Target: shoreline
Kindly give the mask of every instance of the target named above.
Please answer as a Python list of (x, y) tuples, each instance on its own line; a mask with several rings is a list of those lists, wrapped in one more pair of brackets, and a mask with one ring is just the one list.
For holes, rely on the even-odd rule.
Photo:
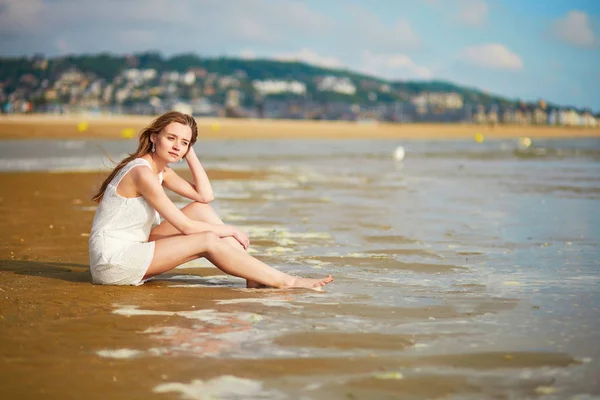
[[(402, 139), (435, 140), (471, 139), (479, 133), (486, 139), (501, 139), (527, 137), (538, 139), (600, 138), (600, 128), (526, 125), (499, 125), (493, 126), (462, 123), (404, 123), (335, 121), (252, 119), (237, 119), (196, 117), (200, 140), (237, 139), (244, 140), (267, 139)], [(21, 139), (130, 139), (151, 122), (155, 116), (121, 115), (102, 116), (44, 115), (0, 115), (0, 140)], [(85, 129), (78, 129), (79, 123), (84, 123)]]

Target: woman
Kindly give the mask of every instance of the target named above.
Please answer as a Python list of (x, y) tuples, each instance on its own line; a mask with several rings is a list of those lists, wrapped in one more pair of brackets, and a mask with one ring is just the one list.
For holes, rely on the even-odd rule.
[[(170, 270), (181, 264), (200, 257), (205, 257), (221, 270), (229, 274), (246, 279), (248, 287), (303, 288), (319, 288), (334, 280), (329, 276), (323, 279), (309, 279), (290, 276), (267, 265), (246, 253), (249, 243), (248, 236), (235, 227), (224, 224), (209, 204), (214, 198), (209, 180), (192, 147), (197, 138), (197, 124), (191, 116), (177, 112), (169, 112), (160, 116), (141, 132), (137, 150), (120, 162), (105, 181), (93, 199), (99, 203), (93, 222), (89, 241), (90, 249), (90, 267), (94, 284), (139, 285), (149, 278)], [(167, 164), (187, 159), (193, 178), (193, 184), (182, 179)], [(177, 208), (165, 193), (163, 186), (194, 201), (181, 210)], [(165, 220), (159, 224), (159, 215)]]

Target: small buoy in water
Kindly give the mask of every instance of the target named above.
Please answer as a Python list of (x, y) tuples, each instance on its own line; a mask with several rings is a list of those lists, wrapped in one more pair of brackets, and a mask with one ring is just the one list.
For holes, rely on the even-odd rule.
[(121, 131), (121, 136), (124, 138), (128, 138), (126, 139), (133, 138), (135, 135), (135, 130), (131, 128), (126, 128)]
[(518, 143), (520, 148), (528, 148), (531, 146), (532, 142), (532, 140), (528, 137), (520, 137)]
[(484, 140), (484, 135), (481, 133), (476, 133), (474, 138), (477, 143), (482, 143)]
[(77, 124), (77, 128), (78, 132), (82, 133), (86, 131), (88, 128), (88, 123), (86, 121), (82, 121)]
[(401, 161), (404, 159), (405, 155), (405, 149), (402, 147), (404, 146), (399, 146), (395, 149), (394, 154), (394, 159), (397, 161)]
[(219, 122), (215, 122), (211, 124), (211, 129), (216, 132), (220, 130), (221, 128), (221, 124)]

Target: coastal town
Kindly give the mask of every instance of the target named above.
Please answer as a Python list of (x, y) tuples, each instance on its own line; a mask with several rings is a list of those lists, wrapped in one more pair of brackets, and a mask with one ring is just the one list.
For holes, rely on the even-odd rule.
[[(224, 72), (200, 66), (172, 69), (143, 67), (135, 57), (128, 57), (128, 63), (110, 76), (62, 62), (60, 68), (52, 67), (52, 60), (36, 55), (24, 61), (26, 66), (19, 69), (11, 68), (11, 75), (4, 71), (0, 79), (0, 103), (3, 114), (43, 113), (48, 114), (125, 114), (154, 115), (173, 109), (197, 116), (245, 118), (336, 120), (367, 122), (382, 121), (404, 123), (432, 122), (449, 123), (548, 125), (579, 127), (596, 127), (600, 125), (600, 114), (588, 109), (579, 109), (548, 104), (542, 99), (529, 103), (485, 96), (486, 101), (482, 101), (481, 93), (455, 90), (432, 90), (426, 85), (409, 87), (371, 77), (321, 69), (309, 77), (298, 77), (293, 74), (258, 73), (241, 67)], [(7, 60), (0, 60), (0, 71), (6, 64)]]

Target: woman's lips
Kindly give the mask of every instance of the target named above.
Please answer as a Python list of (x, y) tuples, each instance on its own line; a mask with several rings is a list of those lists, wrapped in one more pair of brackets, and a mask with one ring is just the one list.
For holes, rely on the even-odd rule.
[(173, 152), (169, 152), (169, 154), (175, 157), (178, 157), (178, 154)]

